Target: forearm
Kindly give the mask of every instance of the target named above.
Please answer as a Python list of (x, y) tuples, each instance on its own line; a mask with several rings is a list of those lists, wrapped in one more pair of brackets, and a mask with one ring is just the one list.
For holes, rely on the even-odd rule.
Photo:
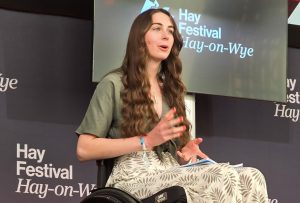
[(101, 159), (111, 158), (119, 156), (133, 152), (139, 151), (141, 150), (140, 137), (138, 136), (127, 138), (114, 139), (104, 138), (99, 138), (93, 135), (86, 135), (84, 134), (79, 136), (78, 140), (77, 149), (77, 156), (80, 161), (96, 160)]

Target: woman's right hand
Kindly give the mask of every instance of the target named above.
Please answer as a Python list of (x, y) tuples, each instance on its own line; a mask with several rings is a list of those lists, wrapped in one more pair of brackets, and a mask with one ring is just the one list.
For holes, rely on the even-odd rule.
[(147, 149), (151, 149), (156, 146), (160, 145), (168, 141), (178, 137), (182, 135), (182, 133), (186, 130), (186, 126), (184, 125), (178, 125), (183, 122), (183, 117), (181, 116), (174, 118), (176, 112), (176, 108), (174, 106), (160, 121), (145, 137), (145, 141), (146, 147)]

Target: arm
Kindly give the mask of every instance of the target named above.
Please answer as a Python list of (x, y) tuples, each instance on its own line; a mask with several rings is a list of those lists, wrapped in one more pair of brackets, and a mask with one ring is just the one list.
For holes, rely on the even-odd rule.
[(79, 136), (77, 146), (77, 156), (80, 161), (84, 161), (102, 159), (111, 158), (134, 152), (141, 150), (140, 137), (138, 136), (127, 138), (114, 139), (104, 138), (99, 138), (94, 135), (84, 134), (83, 134)]
[[(111, 139), (107, 138), (99, 138), (94, 135), (85, 134), (81, 134), (79, 137), (77, 147), (77, 156), (80, 161), (95, 160), (100, 159), (111, 158), (138, 151), (142, 149), (140, 142), (141, 135), (128, 138)], [(171, 109), (151, 131), (145, 135), (145, 139), (146, 147), (149, 150), (167, 141), (175, 138), (181, 136), (182, 132), (186, 130), (185, 126), (174, 127), (182, 122), (182, 117), (174, 118), (174, 115), (176, 111), (175, 109)]]

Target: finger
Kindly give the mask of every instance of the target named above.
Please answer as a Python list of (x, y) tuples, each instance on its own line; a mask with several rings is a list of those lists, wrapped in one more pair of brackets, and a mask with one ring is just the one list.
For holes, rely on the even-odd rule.
[(186, 155), (179, 151), (177, 151), (177, 155), (185, 161), (189, 161), (189, 159)]
[(186, 126), (181, 126), (177, 127), (173, 127), (166, 130), (165, 129), (165, 134), (172, 137), (174, 136), (172, 135), (181, 134), (186, 130)]
[(182, 122), (180, 121), (184, 119), (180, 117), (173, 119), (166, 120), (168, 119), (166, 118), (164, 118), (164, 119), (160, 121), (160, 126), (161, 124), (162, 129), (169, 129)]
[(179, 151), (177, 151), (177, 155), (182, 158), (183, 158), (183, 154)]
[(203, 139), (201, 138), (197, 138), (192, 141), (197, 145), (198, 145), (203, 142)]
[(172, 127), (177, 125), (183, 122), (183, 118), (181, 115), (180, 117), (173, 119), (170, 120), (165, 122), (165, 127), (168, 128), (172, 128)]
[(191, 162), (194, 163), (197, 161), (196, 155), (195, 157), (194, 155), (191, 159)]
[(176, 108), (174, 107), (170, 109), (165, 115), (162, 120), (164, 120), (168, 121), (174, 118), (174, 114), (176, 113)]
[(203, 159), (208, 158), (208, 156), (199, 149), (197, 153), (197, 156), (201, 157)]

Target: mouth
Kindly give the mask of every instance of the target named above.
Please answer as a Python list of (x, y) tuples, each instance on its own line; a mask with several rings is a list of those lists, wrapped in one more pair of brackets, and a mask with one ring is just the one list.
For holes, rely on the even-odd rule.
[(163, 51), (168, 51), (169, 50), (169, 46), (165, 45), (161, 45), (160, 44), (159, 49)]

